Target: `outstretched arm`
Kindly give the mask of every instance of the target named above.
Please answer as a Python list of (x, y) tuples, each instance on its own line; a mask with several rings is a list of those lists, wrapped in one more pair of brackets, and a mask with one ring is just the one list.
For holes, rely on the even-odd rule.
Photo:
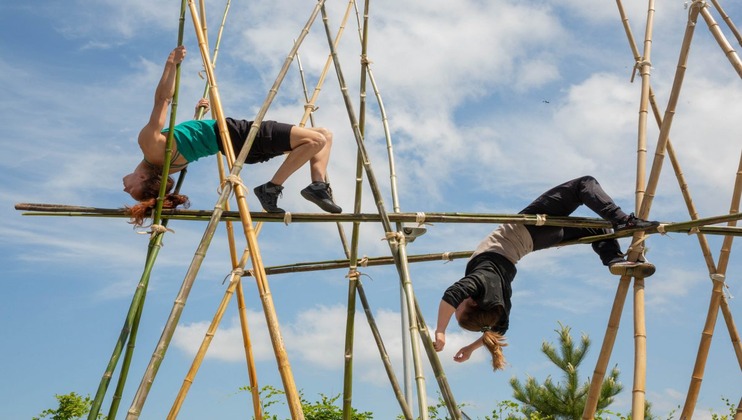
[(451, 317), (457, 309), (442, 299), (439, 306), (437, 321), (434, 346), (435, 350), (439, 352), (442, 351), (445, 345), (445, 332)]
[(149, 121), (140, 132), (139, 137), (139, 143), (143, 150), (147, 148), (151, 147), (151, 143), (155, 142), (164, 126), (167, 117), (168, 107), (174, 94), (177, 65), (184, 60), (186, 53), (185, 47), (181, 45), (177, 47), (170, 53), (163, 69), (163, 73), (155, 91), (154, 103), (151, 115)]
[(459, 362), (463, 362), (469, 359), (472, 352), (477, 349), (483, 345), (483, 340), (481, 336), (480, 338), (476, 340), (470, 344), (460, 349), (454, 356), (454, 361)]

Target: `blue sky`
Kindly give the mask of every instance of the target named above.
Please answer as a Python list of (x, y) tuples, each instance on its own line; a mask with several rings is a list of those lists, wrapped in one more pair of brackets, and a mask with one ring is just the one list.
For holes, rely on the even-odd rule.
[[(0, 158), (0, 264), (3, 268), (3, 292), (0, 298), (0, 373), (0, 402), (8, 419), (27, 419), (54, 405), (54, 393), (94, 394), (117, 337), (145, 260), (147, 240), (122, 219), (21, 216), (14, 203), (52, 203), (118, 208), (131, 203), (120, 181), (141, 159), (135, 136), (150, 114), (153, 93), (165, 59), (177, 40), (179, 2), (41, 1), (0, 4), (0, 122), (4, 128)], [(567, 179), (591, 173), (627, 211), (633, 210), (640, 83), (630, 83), (633, 60), (614, 2), (405, 1), (379, 0), (371, 4), (369, 56), (388, 116), (393, 139), (402, 211), (515, 213), (543, 191)], [(592, 375), (618, 281), (602, 266), (587, 245), (531, 253), (518, 264), (505, 372), (492, 373), (482, 350), (462, 365), (451, 361), (455, 351), (477, 337), (451, 325), (442, 359), (453, 393), (471, 417), (490, 415), (497, 401), (512, 398), (508, 378), (557, 374), (539, 350), (542, 340), (555, 341), (559, 321), (592, 338), (593, 347), (581, 370), (584, 378)], [(697, 27), (670, 138), (701, 218), (728, 213), (740, 155), (737, 122), (742, 109), (740, 80), (703, 23)], [(711, 285), (697, 239), (682, 233), (650, 237), (648, 257), (659, 269), (646, 283), (647, 353), (647, 398), (664, 417), (684, 402), (708, 307)], [(309, 400), (341, 393), (347, 280), (345, 270), (270, 276), (271, 289), (297, 386)], [(225, 113), (252, 120), (314, 4), (282, 1), (233, 3), (216, 70)], [(226, 287), (221, 282), (230, 270), (225, 233), (219, 229), (195, 284), (172, 343), (149, 395), (142, 418), (163, 418), (169, 409)], [(180, 414), (182, 419), (243, 418), (251, 412), (249, 397), (237, 390), (248, 383), (234, 302), (229, 308)], [(153, 274), (122, 409), (126, 411), (151, 355), (206, 223), (173, 221)], [(344, 257), (334, 224), (265, 225), (259, 240), (266, 266)], [(335, 74), (328, 75), (314, 119), (336, 133), (329, 173), (336, 199), (346, 211), (352, 208), (356, 147)], [(354, 406), (381, 419), (395, 417), (399, 411), (361, 312), (356, 318)], [(657, 3), (652, 44), (652, 84), (662, 109), (667, 103), (687, 17), (684, 1)], [(724, 320), (719, 316), (694, 419), (723, 411), (722, 396), (737, 402), (742, 382)], [(365, 287), (396, 369), (401, 373), (398, 277), (393, 268), (364, 268)], [(413, 285), (429, 326), (433, 324), (442, 291), (463, 274), (465, 261), (411, 264)], [(409, 254), (472, 250), (494, 225), (440, 223), (410, 245)], [(281, 386), (253, 280), (244, 279), (260, 385)], [(618, 365), (624, 389), (613, 408), (630, 411), (633, 362), (632, 300), (629, 293), (610, 365)], [(186, 17), (186, 44), (189, 54), (182, 68), (179, 120), (187, 119), (204, 88), (190, 16)], [(665, 162), (650, 217), (664, 222), (689, 220), (670, 162)], [(195, 209), (212, 209), (217, 197), (216, 163), (206, 158), (190, 166), (184, 189)], [(368, 114), (367, 148), (390, 212), (389, 175), (382, 127), (375, 104)], [(297, 123), (303, 111), (301, 84), (294, 64), (266, 118)], [(326, 37), (318, 20), (299, 52), (310, 87), (314, 85), (327, 56)], [(352, 97), (357, 98), (360, 48), (353, 18), (338, 51)], [(304, 168), (286, 183), (281, 205), (294, 213), (316, 210), (297, 193), (310, 181)], [(365, 224), (359, 252), (370, 257), (389, 254), (380, 225)], [(241, 176), (249, 187), (264, 183), (278, 166), (276, 161), (244, 168)], [(733, 246), (727, 277), (729, 295), (741, 296), (739, 251)], [(626, 11), (640, 45), (646, 21), (646, 4), (631, 4)], [(224, 4), (208, 4), (209, 32), (215, 35)], [(336, 27), (347, 4), (329, 2), (330, 24)], [(659, 133), (652, 120), (647, 131), (651, 157)], [(739, 23), (742, 7), (728, 1), (726, 12)], [(728, 301), (738, 325), (742, 312), (738, 297)], [(434, 376), (426, 375), (429, 400), (437, 398)], [(709, 237), (714, 259), (718, 258), (722, 238)], [(376, 211), (368, 188), (363, 212)], [(255, 198), (247, 197), (251, 209), (259, 208)]]

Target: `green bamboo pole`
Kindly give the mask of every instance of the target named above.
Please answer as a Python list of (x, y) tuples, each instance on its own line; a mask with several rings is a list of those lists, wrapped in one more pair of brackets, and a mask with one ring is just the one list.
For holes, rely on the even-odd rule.
[[(115, 417), (115, 411), (118, 406), (119, 397), (125, 383), (131, 356), (133, 350), (149, 278), (156, 256), (161, 245), (163, 232), (153, 231), (145, 271), (135, 292), (123, 327), (113, 353), (99, 386), (89, 412), (89, 420), (97, 417), (110, 380), (124, 345), (128, 338), (130, 344), (127, 350), (125, 362), (122, 366), (122, 375), (117, 384), (117, 388), (109, 414), (109, 418)], [(172, 153), (173, 133), (172, 129), (175, 124), (175, 116), (177, 108), (180, 73), (180, 63), (176, 67), (175, 87), (171, 107), (170, 130), (166, 141), (165, 154), (163, 165), (163, 178), (167, 177), (169, 173), (170, 158)], [(167, 184), (163, 182), (160, 187), (153, 219), (153, 225), (160, 225), (160, 217)], [(185, 0), (181, 4), (181, 10), (179, 18), (179, 29), (177, 45), (182, 45), (184, 26)]]
[[(347, 89), (343, 74), (332, 39), (327, 22), (327, 15), (323, 4), (321, 10), (328, 43), (331, 49), (336, 72), (350, 121), (353, 128), (358, 148), (371, 189), (374, 196), (384, 230), (388, 235), (388, 243), (397, 262), (397, 266), (401, 276), (402, 282), (407, 284), (407, 294), (408, 306), (412, 306), (414, 299), (410, 283), (404, 280), (405, 273), (401, 266), (397, 246), (400, 235), (393, 235), (391, 225), (380, 192), (376, 178), (370, 163), (359, 127)], [(424, 387), (424, 378), (419, 361), (419, 352), (417, 352), (417, 360), (416, 367), (417, 371), (418, 397), (420, 408), (420, 415), (423, 420), (427, 420), (427, 405)], [(413, 353), (416, 353), (418, 345), (417, 341), (413, 341)]]
[[(231, 182), (224, 185), (213, 214), (193, 259), (160, 340), (134, 399), (128, 417), (134, 419), (138, 418), (149, 390), (169, 344), (191, 287), (209, 246), (223, 208), (223, 204), (234, 190), (238, 203), (246, 236), (248, 240), (253, 267), (257, 274), (257, 281), (272, 342), (292, 417), (296, 419), (303, 419), (300, 402), (281, 337), (271, 296), (268, 288), (256, 238), (243, 190), (239, 182)], [(268, 107), (275, 96), (278, 88), (286, 73), (298, 46), (305, 36), (311, 23), (317, 15), (323, 0), (320, 0), (285, 62), (283, 67), (267, 98), (255, 119), (246, 143), (235, 160), (230, 176), (238, 179), (239, 173)], [(210, 59), (199, 30), (196, 30), (202, 58), (211, 88), (210, 93), (213, 109), (224, 141), (229, 138), (221, 108), (216, 81), (210, 63)], [(194, 23), (194, 27), (198, 28), (199, 18), (192, 0), (188, 1)], [(234, 158), (229, 146), (227, 152), (228, 160)]]

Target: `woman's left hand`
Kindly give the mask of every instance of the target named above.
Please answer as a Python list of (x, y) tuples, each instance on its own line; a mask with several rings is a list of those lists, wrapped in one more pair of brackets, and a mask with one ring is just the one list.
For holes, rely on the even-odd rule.
[(454, 355), (454, 361), (459, 362), (463, 362), (469, 359), (472, 352), (472, 349), (468, 346), (466, 346), (462, 348)]

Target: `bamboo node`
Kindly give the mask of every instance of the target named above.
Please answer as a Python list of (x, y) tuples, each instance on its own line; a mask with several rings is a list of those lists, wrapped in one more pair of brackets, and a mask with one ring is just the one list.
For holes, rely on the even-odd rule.
[(545, 214), (537, 214), (536, 217), (536, 226), (543, 226), (546, 222), (547, 215)]
[(286, 225), (288, 225), (292, 222), (292, 218), (291, 213), (287, 211), (287, 212), (284, 213), (283, 223)]

